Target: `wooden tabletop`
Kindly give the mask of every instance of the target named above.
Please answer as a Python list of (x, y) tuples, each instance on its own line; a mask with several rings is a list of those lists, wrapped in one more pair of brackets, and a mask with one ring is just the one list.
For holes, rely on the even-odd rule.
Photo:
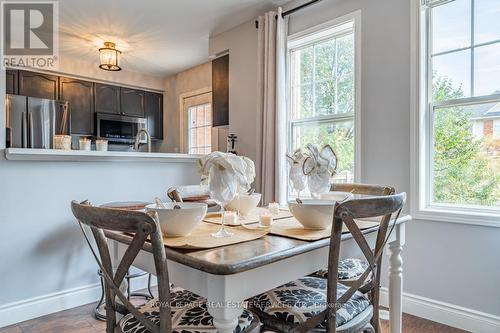
[[(267, 235), (256, 240), (216, 248), (201, 250), (185, 250), (166, 247), (166, 255), (168, 259), (200, 270), (209, 273), (217, 275), (226, 275), (233, 274), (248, 270), (287, 258), (311, 251), (329, 245), (330, 239), (324, 239), (316, 241), (305, 241), (272, 235)], [(106, 232), (106, 237), (128, 245), (133, 238), (128, 235), (111, 232)], [(365, 234), (372, 233), (378, 231), (378, 226), (361, 231)], [(398, 221), (398, 224), (408, 221), (410, 218), (402, 215)], [(352, 239), (352, 235), (349, 233), (342, 234), (342, 240)], [(143, 248), (145, 251), (152, 252), (150, 244), (148, 242)]]

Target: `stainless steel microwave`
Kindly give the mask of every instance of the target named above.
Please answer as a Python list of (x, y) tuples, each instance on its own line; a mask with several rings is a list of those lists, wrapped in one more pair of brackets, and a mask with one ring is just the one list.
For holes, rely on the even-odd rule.
[[(111, 142), (127, 144), (133, 144), (138, 132), (141, 128), (146, 128), (146, 118), (117, 115), (101, 113), (96, 113), (96, 131), (97, 137), (104, 138)], [(140, 141), (142, 143), (146, 143), (147, 141), (145, 134), (141, 134)]]

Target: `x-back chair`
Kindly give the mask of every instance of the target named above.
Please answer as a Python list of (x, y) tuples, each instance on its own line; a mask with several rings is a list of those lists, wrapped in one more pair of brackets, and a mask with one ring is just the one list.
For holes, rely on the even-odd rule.
[[(375, 294), (380, 286), (380, 262), (384, 248), (395, 225), (406, 199), (406, 192), (401, 194), (353, 199), (336, 204), (333, 220), (328, 263), (328, 278), (323, 278), (308, 276), (294, 281), (264, 293), (254, 298), (250, 302), (263, 323), (269, 329), (287, 333), (312, 332), (348, 333), (361, 332), (381, 332), (378, 317), (379, 298), (366, 298), (365, 293)], [(367, 261), (369, 265), (360, 276), (348, 287), (338, 282), (338, 270), (342, 229), (345, 223)], [(383, 216), (381, 220), (374, 249), (371, 249), (364, 235), (356, 224), (355, 219), (377, 217)], [(396, 214), (394, 222), (390, 223), (392, 215)], [(366, 280), (371, 273), (374, 278)]]
[[(91, 206), (89, 202), (78, 203), (74, 201), (71, 204), (72, 211), (78, 222), (94, 257), (102, 271), (105, 282), (106, 302), (106, 333), (114, 333), (117, 326), (121, 332), (128, 333), (134, 332), (169, 333), (173, 331), (216, 333), (212, 318), (208, 313), (205, 299), (181, 288), (171, 291), (170, 288), (165, 249), (161, 232), (157, 218), (154, 212), (125, 211)], [(134, 307), (120, 289), (124, 277), (140, 251), (147, 242), (150, 243), (158, 281), (158, 299), (153, 301), (138, 309)], [(113, 269), (110, 253), (106, 240), (105, 231), (124, 232), (134, 236), (116, 269)], [(240, 318), (238, 328), (239, 332), (253, 332), (259, 329), (260, 321), (250, 312), (245, 310)], [(89, 226), (99, 251), (94, 250), (90, 238), (83, 225)], [(117, 324), (115, 311), (125, 315)], [(175, 321), (171, 316), (175, 311)], [(195, 319), (191, 313), (195, 313)]]

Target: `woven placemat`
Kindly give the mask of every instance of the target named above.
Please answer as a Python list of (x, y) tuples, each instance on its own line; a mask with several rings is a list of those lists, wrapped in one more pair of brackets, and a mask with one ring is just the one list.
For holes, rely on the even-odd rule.
[[(322, 230), (316, 230), (306, 229), (293, 217), (282, 219), (274, 220), (269, 232), (271, 234), (307, 241), (313, 241), (322, 239), (327, 238), (331, 236), (331, 228), (326, 229)], [(378, 222), (363, 220), (356, 220), (357, 225), (361, 230), (371, 228), (378, 225), (380, 223)], [(344, 224), (343, 228), (343, 232), (349, 232), (346, 226)]]
[(207, 223), (200, 223), (188, 236), (176, 237), (163, 237), (164, 244), (169, 247), (185, 249), (206, 249), (219, 247), (253, 240), (261, 237), (267, 234), (269, 230), (260, 228), (258, 229), (247, 229), (239, 226), (231, 227), (229, 231), (234, 234), (232, 237), (216, 238), (212, 237), (211, 235), (219, 230), (220, 226), (215, 224)]
[[(268, 209), (259, 207), (252, 211), (249, 215), (240, 217), (243, 219), (243, 223), (248, 225), (249, 224), (259, 223), (259, 215)], [(205, 222), (217, 224), (221, 224), (221, 212), (215, 212), (213, 213), (208, 213), (203, 220)], [(279, 219), (288, 218), (292, 216), (289, 210), (281, 209), (277, 215), (273, 215), (273, 219), (275, 220)], [(235, 225), (240, 225), (240, 220), (239, 222)], [(229, 225), (231, 224), (226, 224)]]

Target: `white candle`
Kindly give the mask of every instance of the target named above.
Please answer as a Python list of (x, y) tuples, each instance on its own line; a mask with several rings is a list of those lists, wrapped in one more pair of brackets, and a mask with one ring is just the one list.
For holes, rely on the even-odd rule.
[(232, 211), (226, 211), (224, 219), (224, 223), (228, 225), (237, 225), (238, 223), (238, 217), (236, 212)]
[(96, 142), (96, 150), (99, 151), (107, 151), (108, 149), (108, 141), (106, 140), (101, 139), (97, 139)]
[(274, 202), (275, 203), (270, 203), (269, 206), (269, 211), (274, 215), (278, 215), (279, 213), (280, 207), (278, 203)]
[(273, 219), (272, 215), (268, 212), (267, 211), (265, 212), (259, 216), (259, 218), (260, 226), (267, 227), (271, 226)]

